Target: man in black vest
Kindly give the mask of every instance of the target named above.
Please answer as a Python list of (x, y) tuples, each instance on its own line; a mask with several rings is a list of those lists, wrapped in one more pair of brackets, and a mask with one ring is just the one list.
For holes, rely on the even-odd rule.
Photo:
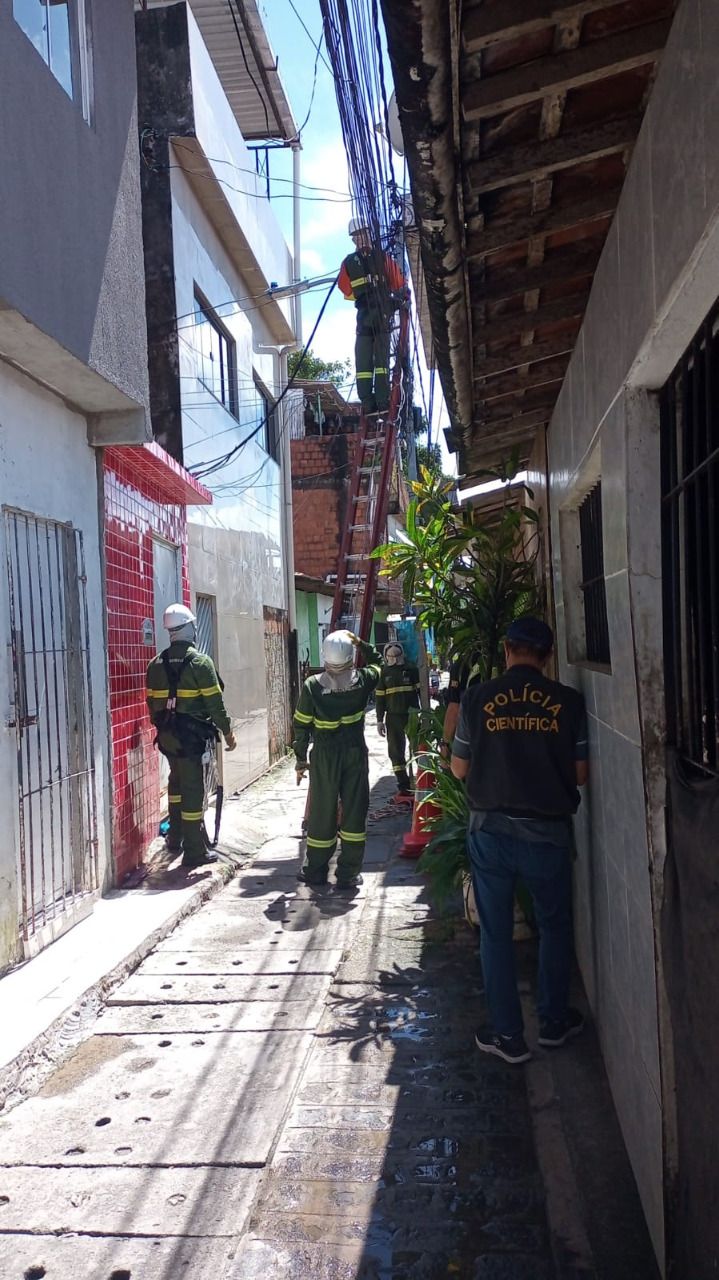
[(521, 877), (532, 895), (540, 935), (537, 1008), (540, 1022), (539, 1044), (555, 1048), (583, 1029), (583, 1016), (568, 1005), (572, 947), (571, 896), (571, 817), (580, 803), (578, 788), (588, 779), (587, 720), (582, 694), (545, 676), (542, 671), (553, 649), (553, 631), (539, 619), (527, 615), (510, 624), (505, 643), (506, 673), (492, 681), (472, 685), (464, 696), (452, 749), (451, 768), (454, 775), (465, 780), (470, 812), (468, 843), (474, 889), (481, 926), (480, 952), (491, 1025), (476, 1032), (477, 1048), (517, 1064), (532, 1057), (523, 1036), (523, 1022), (516, 980), (513, 939), (513, 909), (515, 882)]

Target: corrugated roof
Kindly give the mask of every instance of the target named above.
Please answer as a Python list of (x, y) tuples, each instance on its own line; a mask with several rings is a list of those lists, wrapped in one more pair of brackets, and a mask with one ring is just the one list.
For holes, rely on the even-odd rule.
[(190, 0), (190, 5), (225, 92), (244, 137), (247, 141), (276, 140), (291, 141), (297, 136), (297, 126), (277, 66), (277, 60), (271, 47), (256, 0)]

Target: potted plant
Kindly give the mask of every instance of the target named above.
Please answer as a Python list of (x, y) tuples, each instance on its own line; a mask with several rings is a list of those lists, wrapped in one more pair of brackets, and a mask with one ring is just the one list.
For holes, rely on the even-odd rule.
[[(485, 512), (453, 503), (453, 483), (422, 468), (420, 479), (411, 485), (413, 496), (406, 513), (406, 540), (377, 548), (372, 554), (383, 560), (382, 575), (403, 580), (405, 596), (413, 605), (422, 627), (433, 629), (437, 646), (461, 659), (471, 654), (478, 680), (489, 680), (503, 669), (503, 638), (514, 617), (541, 609), (537, 570), (539, 535), (537, 514), (528, 503), (534, 496), (526, 484), (510, 485), (517, 470), (516, 455), (499, 468), (481, 473), (483, 479), (497, 482), (497, 499)], [(469, 864), (466, 843), (468, 808), (463, 784), (443, 767), (439, 754), (443, 714), (436, 712), (420, 712), (410, 723), (410, 742), (427, 750), (435, 767), (436, 784), (432, 796), (442, 815), (432, 820), (433, 838), (418, 866), (427, 873), (440, 903), (469, 880)]]

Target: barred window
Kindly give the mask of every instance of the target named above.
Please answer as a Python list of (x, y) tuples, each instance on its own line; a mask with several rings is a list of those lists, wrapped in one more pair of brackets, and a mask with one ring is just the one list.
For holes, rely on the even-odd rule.
[(611, 661), (604, 566), (601, 483), (599, 480), (579, 506), (579, 521), (581, 545), (581, 564), (582, 578), (580, 585), (583, 598), (586, 648), (586, 661), (608, 666)]
[(719, 305), (715, 305), (661, 392), (660, 421), (662, 456), (662, 541), (663, 567), (665, 678), (668, 740), (686, 761), (704, 773), (719, 775), (719, 429)]

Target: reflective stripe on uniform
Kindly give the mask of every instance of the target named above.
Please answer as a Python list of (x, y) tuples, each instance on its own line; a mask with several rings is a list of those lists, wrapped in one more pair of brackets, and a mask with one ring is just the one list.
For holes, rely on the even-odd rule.
[(412, 692), (420, 686), (408, 685), (404, 685), (402, 686), (397, 686), (388, 688), (383, 692), (386, 694), (390, 694)]
[(183, 821), (201, 821), (203, 817), (202, 811), (196, 812), (191, 812), (181, 811), (181, 817)]
[(370, 282), (370, 277), (359, 277), (354, 279), (350, 278), (350, 284), (353, 290), (357, 286), (367, 284)]
[(181, 804), (182, 800), (182, 795), (168, 795), (168, 803), (172, 805), (173, 804)]
[(379, 373), (380, 374), (388, 374), (388, 369), (384, 367), (375, 366), (375, 371), (374, 369), (375, 374)]
[(341, 829), (339, 833), (340, 838), (349, 842), (365, 842), (366, 838), (366, 834), (364, 831), (360, 833), (346, 831)]
[(333, 848), (336, 843), (337, 838), (336, 834), (332, 839), (324, 840), (308, 837), (306, 842), (309, 847), (320, 848)]
[(170, 693), (169, 689), (160, 689), (156, 690), (150, 689), (146, 689), (146, 698), (154, 698), (167, 699)]
[(310, 724), (310, 725), (314, 723), (314, 717), (301, 712), (297, 709), (294, 714), (294, 718), (299, 722), (303, 724)]
[(177, 698), (191, 698), (201, 696), (211, 696), (222, 693), (218, 685), (214, 685), (207, 688), (189, 689), (177, 689)]
[(365, 712), (364, 710), (349, 716), (345, 716), (333, 721), (325, 721), (315, 718), (314, 721), (315, 728), (326, 730), (336, 730), (342, 725), (348, 725), (360, 722), (364, 717)]
[(375, 376), (373, 372), (356, 372), (356, 380), (367, 379), (371, 379)]
[(376, 697), (384, 697), (386, 693), (386, 691), (378, 688), (376, 691)]
[(402, 765), (393, 765), (393, 772), (396, 773), (404, 772), (406, 767), (403, 763)]

